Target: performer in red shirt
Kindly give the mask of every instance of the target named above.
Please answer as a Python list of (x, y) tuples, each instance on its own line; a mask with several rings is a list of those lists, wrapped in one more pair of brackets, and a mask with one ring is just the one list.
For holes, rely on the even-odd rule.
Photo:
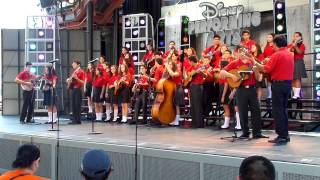
[[(106, 57), (102, 55), (102, 56), (99, 57), (99, 65), (98, 63), (97, 67), (103, 69), (104, 68), (104, 64), (108, 63), (107, 62), (107, 61)], [(95, 60), (91, 61), (94, 63)]]
[(122, 109), (122, 118), (121, 122), (124, 123), (128, 122), (127, 121), (128, 113), (128, 105), (130, 102), (131, 97), (130, 96), (130, 90), (132, 79), (132, 74), (129, 73), (128, 68), (125, 64), (121, 64), (119, 68), (119, 78), (116, 83), (116, 88), (118, 92), (119, 96), (119, 103), (121, 103)]
[[(260, 106), (257, 98), (256, 85), (256, 80), (259, 76), (259, 72), (255, 71), (257, 72), (245, 74), (249, 76), (248, 79), (242, 81), (242, 82), (236, 93), (237, 93), (236, 99), (239, 110), (241, 125), (242, 131), (242, 135), (238, 138), (244, 139), (249, 138), (250, 133), (248, 123), (248, 112), (250, 109), (252, 120), (253, 138), (265, 138), (267, 137), (261, 134), (261, 126), (262, 120), (261, 122)], [(238, 46), (234, 52), (235, 57), (239, 59), (233, 61), (226, 66), (220, 73), (222, 76), (231, 78), (235, 81), (238, 81), (240, 79), (238, 77), (228, 72), (235, 69), (237, 69), (242, 66), (247, 66), (249, 69), (253, 67), (253, 64), (251, 60), (245, 56), (241, 55), (239, 52), (239, 48)]]
[(55, 123), (57, 122), (57, 117), (56, 98), (56, 87), (58, 78), (56, 73), (55, 70), (52, 65), (45, 68), (45, 75), (43, 78), (46, 82), (46, 83), (43, 88), (44, 98), (43, 105), (46, 106), (47, 106), (48, 114), (48, 121), (45, 123), (47, 124), (52, 122)]
[(151, 43), (147, 45), (146, 53), (143, 57), (141, 61), (142, 64), (146, 65), (146, 66), (148, 69), (149, 70), (153, 67), (155, 63), (154, 60), (154, 55), (155, 55), (153, 46)]
[(176, 89), (174, 97), (174, 101), (176, 108), (176, 116), (175, 120), (171, 123), (169, 124), (175, 126), (179, 126), (180, 122), (180, 107), (182, 107), (184, 106), (184, 102), (183, 93), (184, 93), (182, 85), (182, 65), (180, 61), (179, 63), (178, 56), (174, 54), (172, 56), (172, 60), (165, 64), (165, 70), (168, 74), (172, 80), (176, 85)]
[(96, 120), (97, 121), (102, 121), (103, 112), (103, 108), (102, 104), (104, 96), (105, 87), (106, 81), (103, 75), (103, 69), (98, 67), (95, 70), (95, 75), (93, 79), (92, 86), (93, 86), (92, 95), (92, 100), (95, 106)]
[(150, 79), (147, 73), (147, 66), (145, 65), (141, 65), (140, 68), (140, 73), (137, 81), (133, 87), (132, 90), (134, 94), (135, 102), (134, 109), (134, 113), (133, 120), (128, 124), (134, 124), (138, 122), (139, 122), (138, 118), (140, 110), (142, 107), (143, 115), (143, 119), (142, 123), (145, 124), (147, 123), (147, 107), (149, 92), (149, 85)]
[(301, 32), (295, 32), (293, 36), (293, 42), (287, 46), (290, 52), (293, 52), (294, 56), (294, 70), (292, 86), (293, 91), (294, 95), (292, 98), (295, 99), (297, 99), (301, 97), (300, 95), (301, 87), (301, 78), (307, 78), (306, 70), (304, 60), (305, 46), (302, 39), (302, 35)]
[[(261, 49), (261, 46), (257, 43), (253, 45), (251, 50), (252, 54), (256, 61), (258, 61), (260, 63), (264, 64), (264, 61), (265, 59)], [(266, 88), (266, 80), (264, 76), (263, 78), (263, 74), (260, 74), (258, 79), (257, 80), (256, 85), (257, 89), (257, 93), (258, 101), (261, 101), (262, 93), (262, 88)]]
[(119, 78), (118, 74), (117, 67), (116, 65), (112, 65), (110, 69), (111, 71), (111, 75), (109, 79), (108, 86), (108, 92), (106, 100), (106, 103), (109, 103), (113, 109), (113, 122), (116, 122), (118, 117), (118, 96), (119, 95), (115, 94), (115, 86), (116, 82)]
[[(88, 114), (93, 113), (93, 104), (91, 96), (92, 92), (92, 84), (93, 78), (95, 74), (95, 67), (93, 63), (94, 62), (89, 62), (87, 68), (85, 79), (84, 94), (86, 98), (87, 96), (88, 106)], [(98, 67), (100, 65), (99, 63)], [(101, 66), (102, 68), (102, 65)]]
[(163, 62), (162, 58), (156, 58), (155, 61), (154, 71), (153, 75), (154, 74), (153, 78), (151, 78), (152, 83), (153, 81), (153, 86), (156, 87), (157, 83), (162, 77), (165, 70), (163, 64)]
[(179, 53), (176, 47), (176, 43), (174, 41), (170, 41), (169, 46), (169, 50), (167, 51), (166, 52), (162, 57), (163, 57), (163, 63), (166, 63), (169, 57), (170, 59), (171, 57), (171, 55), (174, 54), (179, 55)]
[(203, 113), (203, 92), (204, 74), (201, 70), (202, 64), (201, 66), (198, 62), (198, 58), (195, 56), (190, 56), (189, 58), (191, 65), (190, 72), (187, 74), (195, 73), (192, 78), (192, 80), (190, 84), (190, 106), (192, 121), (192, 127), (195, 128), (203, 128), (204, 126)]
[(244, 46), (249, 50), (251, 51), (252, 50), (252, 46), (255, 44), (256, 44), (254, 40), (251, 40), (251, 35), (249, 30), (246, 30), (242, 31), (242, 42), (241, 40), (240, 45)]
[(82, 94), (82, 89), (84, 85), (85, 77), (85, 72), (81, 69), (80, 65), (81, 65), (80, 61), (76, 60), (74, 60), (72, 64), (73, 72), (69, 78), (67, 78), (66, 82), (67, 82), (69, 87), (72, 91), (72, 97), (71, 95), (72, 103), (72, 115), (73, 117), (72, 122), (68, 123), (71, 124), (81, 124), (81, 114)]
[(111, 76), (110, 67), (109, 63), (104, 63), (103, 66), (104, 70), (103, 68), (103, 76), (105, 80), (105, 93), (104, 100), (106, 108), (106, 117), (105, 122), (107, 122), (111, 120), (111, 112), (112, 112), (111, 108), (111, 104), (108, 102), (107, 101), (108, 93), (108, 89), (109, 81)]
[[(275, 34), (273, 33), (269, 33), (267, 36), (267, 43), (264, 49), (264, 53), (263, 53), (265, 57), (266, 62), (268, 61), (271, 55), (275, 52), (274, 47), (273, 38), (274, 40)], [(271, 86), (271, 82), (267, 82), (267, 88), (268, 92), (267, 99), (267, 105), (268, 107), (270, 103), (272, 102), (270, 101), (272, 96)], [(270, 110), (269, 117), (271, 117), (271, 112)]]
[(287, 111), (288, 99), (290, 95), (291, 87), (291, 83), (293, 78), (294, 64), (294, 57), (286, 50), (287, 42), (285, 36), (277, 36), (274, 40), (276, 52), (272, 55), (266, 65), (255, 64), (257, 67), (267, 73), (270, 73), (271, 77), (272, 85), (272, 110), (273, 116), (275, 120), (275, 130), (278, 135), (275, 139), (268, 141), (271, 143), (286, 143), (290, 141), (288, 130), (288, 113)]
[(219, 65), (219, 62), (216, 60), (220, 59), (221, 55), (220, 51), (221, 47), (221, 37), (217, 34), (213, 36), (213, 44), (209, 47), (205, 49), (202, 51), (202, 55), (203, 57), (207, 57), (211, 58), (211, 62), (213, 65), (214, 68), (215, 66)]
[[(130, 67), (134, 73), (135, 71), (135, 67), (133, 58), (129, 51), (129, 49), (125, 47), (123, 47), (121, 51), (121, 54), (119, 60), (119, 66), (125, 63), (126, 63), (129, 69)], [(126, 58), (127, 60), (126, 59), (127, 63), (125, 61)]]

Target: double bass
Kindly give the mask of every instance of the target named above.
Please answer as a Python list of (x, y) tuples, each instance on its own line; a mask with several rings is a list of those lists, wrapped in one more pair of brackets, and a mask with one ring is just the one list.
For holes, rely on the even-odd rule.
[[(176, 108), (174, 102), (174, 97), (176, 89), (176, 84), (165, 75), (157, 82), (156, 89), (157, 94), (155, 100), (151, 110), (152, 119), (161, 123), (167, 125), (174, 121), (176, 116)], [(167, 75), (167, 72), (163, 73)]]

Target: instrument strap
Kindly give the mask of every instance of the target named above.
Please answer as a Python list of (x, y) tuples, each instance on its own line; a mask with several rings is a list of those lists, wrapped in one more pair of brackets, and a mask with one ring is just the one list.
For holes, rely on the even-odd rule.
[(20, 174), (9, 179), (9, 180), (13, 180), (19, 177), (30, 175), (29, 173), (24, 173)]

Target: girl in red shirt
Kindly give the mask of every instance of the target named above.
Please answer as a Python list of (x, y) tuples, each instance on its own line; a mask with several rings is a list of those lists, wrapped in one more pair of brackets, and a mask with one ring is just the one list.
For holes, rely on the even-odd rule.
[(116, 65), (112, 65), (110, 69), (111, 69), (111, 74), (110, 78), (108, 82), (108, 95), (107, 93), (106, 103), (109, 103), (113, 109), (113, 122), (117, 121), (118, 115), (118, 95), (115, 94), (115, 84), (116, 82), (119, 78), (118, 74), (117, 67)]
[(301, 82), (301, 78), (307, 78), (306, 70), (305, 66), (304, 61), (305, 46), (302, 39), (302, 35), (301, 32), (295, 32), (293, 36), (293, 40), (292, 43), (288, 45), (289, 51), (293, 52), (294, 56), (294, 71), (292, 84), (294, 96), (291, 98), (295, 99), (300, 98)]
[(103, 99), (104, 95), (105, 85), (106, 84), (105, 79), (103, 75), (103, 69), (99, 68), (97, 68), (96, 67), (95, 74), (93, 81), (93, 87), (92, 100), (95, 106), (96, 118), (97, 121), (102, 121), (103, 111), (103, 105), (102, 107)]
[[(258, 43), (255, 43), (252, 47), (251, 51), (253, 56), (254, 56), (255, 60), (261, 63), (262, 64), (264, 64), (264, 56), (262, 52), (261, 47)], [(262, 88), (265, 88), (266, 86), (265, 77), (264, 79), (263, 74), (260, 74), (260, 76), (256, 83), (257, 91), (257, 96), (259, 101), (261, 101), (262, 93)]]
[(128, 113), (128, 105), (130, 102), (130, 87), (131, 83), (132, 75), (129, 73), (128, 68), (125, 64), (121, 64), (119, 68), (119, 78), (117, 81), (117, 87), (119, 95), (119, 102), (121, 103), (122, 109), (122, 118), (121, 122), (124, 123), (128, 122), (127, 121)]
[(56, 93), (55, 89), (57, 84), (57, 80), (58, 78), (54, 69), (52, 66), (49, 66), (45, 68), (45, 75), (43, 79), (46, 80), (46, 84), (45, 84), (43, 89), (44, 97), (43, 105), (46, 106), (47, 106), (48, 112), (48, 121), (45, 123), (52, 123), (50, 122), (56, 123), (57, 121), (57, 117), (56, 98)]
[(102, 68), (103, 70), (105, 63), (106, 65), (107, 61), (106, 57), (102, 55), (102, 56), (99, 57), (99, 64), (97, 66), (98, 68)]
[[(265, 59), (266, 63), (267, 62), (272, 54), (275, 52), (274, 47), (273, 38), (274, 40), (275, 34), (273, 33), (269, 33), (267, 36), (267, 43), (264, 49), (264, 54), (263, 52)], [(267, 98), (268, 101), (272, 98), (271, 83), (272, 82), (267, 82), (268, 86), (267, 84), (268, 93)]]
[(93, 105), (91, 97), (92, 89), (92, 84), (93, 78), (95, 74), (94, 68), (95, 70), (95, 68), (93, 63), (88, 63), (87, 69), (85, 77), (85, 81), (84, 92), (86, 98), (87, 96), (88, 104), (88, 113), (92, 113), (93, 111)]
[(108, 89), (109, 81), (111, 76), (110, 67), (108, 63), (104, 63), (103, 66), (104, 67), (103, 70), (103, 76), (105, 80), (105, 95), (104, 99), (106, 108), (106, 117), (105, 121), (107, 122), (111, 120), (111, 112), (112, 112), (110, 103), (108, 102), (107, 101), (108, 93)]

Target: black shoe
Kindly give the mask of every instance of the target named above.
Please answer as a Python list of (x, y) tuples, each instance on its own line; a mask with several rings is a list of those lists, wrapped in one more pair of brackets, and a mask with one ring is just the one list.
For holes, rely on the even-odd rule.
[(254, 134), (252, 138), (255, 139), (264, 138), (268, 138), (270, 137), (260, 134), (256, 134), (255, 136)]
[(238, 139), (249, 139), (249, 137), (250, 133), (244, 133), (238, 137), (240, 138)]
[(25, 124), (27, 122), (24, 121), (20, 121), (20, 124)]
[(136, 121), (132, 120), (128, 120), (127, 123), (130, 125), (136, 124)]
[(290, 138), (289, 137), (285, 138), (282, 138), (278, 137), (276, 138), (275, 138), (271, 140), (267, 141), (270, 143), (280, 144), (284, 144), (288, 142), (290, 142)]
[(72, 122), (67, 123), (70, 125), (72, 125), (81, 124), (81, 122), (72, 121)]
[(26, 123), (35, 123), (35, 121), (31, 119), (32, 120), (27, 120)]

